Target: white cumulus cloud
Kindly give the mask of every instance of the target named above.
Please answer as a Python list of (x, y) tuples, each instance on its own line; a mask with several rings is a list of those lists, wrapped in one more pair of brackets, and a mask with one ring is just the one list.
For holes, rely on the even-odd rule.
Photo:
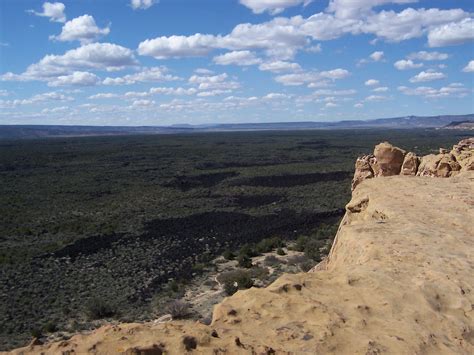
[(242, 51), (234, 51), (230, 52), (217, 56), (213, 58), (214, 63), (221, 65), (228, 65), (235, 64), (233, 65), (246, 66), (253, 65), (261, 63), (261, 59), (258, 58), (253, 52), (246, 50)]
[(92, 100), (99, 99), (106, 99), (117, 98), (119, 95), (112, 93), (97, 93), (99, 94), (92, 95), (87, 98)]
[(438, 89), (435, 88), (422, 86), (414, 88), (411, 88), (404, 86), (397, 87), (399, 91), (406, 95), (415, 96), (421, 96), (430, 99), (443, 98), (447, 98), (451, 97), (460, 98), (465, 97), (469, 94), (469, 90), (465, 88), (463, 84), (457, 83), (453, 83)]
[(241, 4), (252, 10), (252, 12), (256, 14), (260, 14), (264, 12), (268, 12), (273, 15), (283, 12), (286, 8), (293, 7), (301, 4), (305, 6), (312, 2), (314, 0), (240, 0)]
[(50, 36), (50, 39), (60, 41), (79, 41), (83, 44), (90, 43), (94, 41), (100, 37), (104, 36), (110, 33), (110, 27), (100, 28), (98, 27), (93, 17), (86, 14), (73, 19), (65, 23), (60, 34), (56, 36), (57, 35)]
[(418, 74), (412, 77), (409, 81), (413, 83), (422, 82), (432, 81), (441, 79), (446, 78), (446, 75), (440, 72), (430, 71), (423, 71)]
[(76, 86), (93, 86), (99, 83), (100, 80), (98, 76), (92, 73), (88, 72), (84, 72), (76, 71), (69, 75), (59, 76), (55, 78), (48, 82), (48, 86), (65, 86), (69, 85)]
[(400, 60), (394, 63), (394, 67), (399, 70), (403, 70), (414, 69), (422, 67), (424, 65), (421, 63), (416, 63), (411, 60)]
[(37, 12), (33, 10), (28, 10), (28, 12), (34, 14), (38, 16), (47, 17), (53, 22), (65, 22), (66, 20), (66, 16), (64, 12), (65, 10), (65, 6), (64, 4), (59, 2), (52, 3), (48, 2), (43, 3), (43, 11), (41, 12)]
[(130, 2), (130, 6), (135, 10), (141, 9), (144, 10), (149, 8), (156, 3), (160, 2), (157, 0), (131, 0)]
[(381, 61), (384, 57), (384, 52), (382, 51), (374, 51), (370, 56), (371, 59), (376, 62)]
[(197, 85), (199, 90), (207, 90), (205, 91), (214, 90), (232, 90), (240, 88), (240, 84), (236, 81), (232, 80), (228, 80), (229, 76), (225, 73), (211, 76), (206, 75), (202, 76), (198, 75), (192, 75), (188, 81), (190, 84)]
[(104, 70), (111, 71), (120, 70), (137, 64), (135, 57), (130, 49), (118, 45), (107, 43), (91, 43), (68, 51), (62, 55), (47, 55), (38, 62), (30, 65), (22, 74), (16, 74), (9, 72), (0, 76), (0, 80), (5, 81), (29, 81), (33, 80), (46, 81), (51, 81), (58, 77), (71, 74), (75, 71), (80, 71), (86, 69)]
[(137, 100), (133, 101), (132, 106), (133, 107), (147, 107), (152, 106), (156, 103), (154, 102), (156, 101), (143, 99), (141, 100)]
[(367, 86), (375, 86), (379, 84), (379, 80), (374, 79), (370, 79), (366, 81), (365, 84)]
[(259, 69), (262, 71), (268, 71), (276, 73), (285, 72), (297, 71), (301, 70), (301, 66), (297, 63), (290, 62), (284, 61), (273, 61), (269, 62), (265, 62), (259, 65)]
[(319, 83), (324, 82), (325, 86), (328, 79), (333, 80), (337, 80), (345, 78), (349, 76), (350, 72), (345, 69), (338, 68), (333, 70), (318, 72), (304, 72), (288, 74), (280, 75), (275, 77), (275, 81), (282, 84), (286, 86), (298, 86), (306, 84), (312, 87), (317, 87)]
[(421, 51), (413, 53), (412, 53), (406, 57), (409, 59), (415, 60), (430, 61), (438, 61), (445, 60), (449, 58), (449, 56), (447, 53), (443, 53), (435, 51), (427, 52), (429, 51)]
[(362, 16), (367, 15), (371, 13), (372, 8), (383, 5), (392, 3), (399, 4), (413, 3), (419, 0), (330, 0), (328, 7), (328, 11), (333, 12), (339, 18), (359, 18)]
[(369, 102), (375, 102), (384, 101), (388, 99), (388, 97), (380, 95), (370, 95), (364, 99), (364, 101)]
[(134, 84), (138, 82), (158, 82), (173, 81), (178, 80), (181, 78), (168, 73), (168, 69), (165, 67), (147, 67), (135, 73), (124, 75), (126, 76), (111, 78), (113, 77), (107, 77), (103, 82), (104, 85), (129, 85)]
[(474, 60), (471, 60), (463, 69), (462, 71), (465, 72), (474, 72)]
[(474, 18), (466, 18), (458, 22), (453, 22), (441, 25), (437, 27), (431, 29), (428, 34), (428, 43), (430, 47), (440, 47), (445, 46), (456, 45), (468, 42), (474, 42)]

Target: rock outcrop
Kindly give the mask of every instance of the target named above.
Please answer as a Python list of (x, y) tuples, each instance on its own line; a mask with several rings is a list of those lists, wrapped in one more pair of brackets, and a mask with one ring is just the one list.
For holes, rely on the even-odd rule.
[[(11, 353), (80, 354), (88, 353), (107, 354), (181, 354), (189, 352), (203, 354), (474, 354), (474, 228), (474, 173), (470, 154), (465, 148), (472, 149), (472, 142), (462, 143), (453, 155), (461, 169), (453, 170), (450, 157), (421, 162), (419, 169), (431, 169), (433, 176), (452, 176), (446, 179), (429, 179), (414, 175), (416, 160), (404, 153), (402, 158), (392, 149), (385, 146), (383, 151), (396, 159), (396, 164), (382, 158), (381, 172), (375, 174), (369, 157), (357, 162), (360, 174), (385, 177), (364, 179), (355, 189), (327, 260), (315, 272), (285, 275), (266, 288), (254, 288), (238, 292), (217, 305), (210, 326), (190, 321), (177, 321), (158, 323), (108, 325), (88, 334), (78, 334), (68, 340), (42, 345), (35, 343)], [(401, 175), (379, 175), (397, 172)]]
[(438, 155), (432, 154), (419, 158), (414, 152), (407, 152), (386, 142), (380, 144), (375, 147), (373, 155), (367, 155), (357, 159), (355, 167), (355, 172), (352, 184), (352, 191), (365, 179), (382, 176), (404, 175), (438, 177), (449, 177), (457, 174), (462, 170), (474, 170), (474, 138), (469, 138), (463, 140), (453, 147), (451, 151), (441, 148)]

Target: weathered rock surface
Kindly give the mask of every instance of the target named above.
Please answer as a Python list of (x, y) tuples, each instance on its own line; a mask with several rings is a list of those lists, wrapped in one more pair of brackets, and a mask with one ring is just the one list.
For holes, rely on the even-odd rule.
[(369, 178), (373, 178), (374, 176), (374, 172), (371, 166), (370, 160), (372, 156), (365, 155), (367, 156), (359, 157), (357, 160), (355, 166), (355, 172), (354, 177), (352, 181), (352, 190), (354, 190), (357, 185), (364, 180)]
[(376, 146), (373, 155), (367, 155), (357, 159), (354, 176), (352, 183), (352, 191), (364, 180), (375, 177), (384, 176), (402, 175), (438, 177), (449, 177), (458, 173), (462, 170), (474, 170), (474, 138), (469, 138), (461, 141), (449, 151), (440, 147), (439, 154), (431, 154), (420, 158), (411, 152), (406, 153), (404, 150), (393, 146), (387, 142), (382, 143)]
[(325, 266), (319, 267), (317, 272), (285, 275), (266, 288), (239, 291), (216, 306), (212, 322), (209, 326), (189, 321), (158, 323), (107, 325), (89, 334), (79, 334), (68, 340), (43, 345), (35, 344), (13, 351), (14, 354), (40, 353), (51, 354), (73, 353), (124, 354), (182, 354), (188, 352), (199, 354), (382, 354), (474, 354), (474, 348), (474, 227), (474, 172), (462, 168), (458, 174), (447, 179), (429, 179), (419, 176), (394, 176), (368, 179), (359, 184), (354, 191)]
[(411, 152), (409, 152), (405, 155), (402, 166), (400, 174), (403, 175), (409, 175), (413, 176), (416, 175), (420, 161), (419, 157), (415, 154)]
[(384, 142), (377, 145), (374, 150), (374, 155), (376, 163), (380, 169), (375, 176), (391, 176), (400, 174), (400, 172), (404, 159), (406, 152), (400, 148), (392, 146), (389, 142)]

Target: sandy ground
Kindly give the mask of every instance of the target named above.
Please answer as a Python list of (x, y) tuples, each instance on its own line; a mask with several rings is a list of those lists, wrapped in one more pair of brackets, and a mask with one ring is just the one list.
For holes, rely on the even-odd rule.
[[(212, 265), (216, 267), (216, 271), (208, 271), (194, 279), (186, 288), (185, 295), (182, 300), (190, 305), (195, 318), (199, 318), (204, 320), (212, 318), (212, 312), (215, 305), (219, 303), (227, 296), (222, 285), (219, 281), (218, 276), (223, 273), (239, 269), (238, 264), (236, 260), (227, 261), (222, 256), (212, 261)], [(296, 265), (289, 265), (288, 260), (295, 256), (303, 256), (304, 253), (283, 248), (285, 255), (281, 256), (277, 254), (275, 250), (252, 258), (252, 265), (267, 269), (268, 275), (261, 280), (256, 280), (254, 283), (260, 287), (265, 287), (278, 277), (285, 273), (296, 273), (300, 271)], [(276, 267), (265, 265), (264, 259), (270, 255), (278, 259), (280, 262)]]
[(188, 351), (205, 354), (218, 354), (222, 353), (291, 354), (474, 354), (474, 228), (474, 172), (470, 171), (448, 179), (437, 178), (396, 176), (365, 180), (354, 192), (325, 268), (314, 273), (285, 274), (267, 288), (255, 288), (238, 292), (215, 307), (212, 324), (208, 326), (196, 322), (180, 321), (159, 324), (155, 323), (107, 325), (90, 334), (79, 334), (68, 340), (15, 350), (13, 353), (55, 353), (146, 354), (182, 354)]

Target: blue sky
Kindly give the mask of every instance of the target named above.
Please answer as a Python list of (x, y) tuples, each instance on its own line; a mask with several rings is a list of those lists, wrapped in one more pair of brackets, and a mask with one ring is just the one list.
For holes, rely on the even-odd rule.
[(0, 124), (158, 125), (245, 122), (304, 121), (330, 121), (416, 115), (461, 114), (474, 112), (474, 5), (473, 1), (381, 0), (84, 0), (53, 2), (18, 0), (0, 0)]

